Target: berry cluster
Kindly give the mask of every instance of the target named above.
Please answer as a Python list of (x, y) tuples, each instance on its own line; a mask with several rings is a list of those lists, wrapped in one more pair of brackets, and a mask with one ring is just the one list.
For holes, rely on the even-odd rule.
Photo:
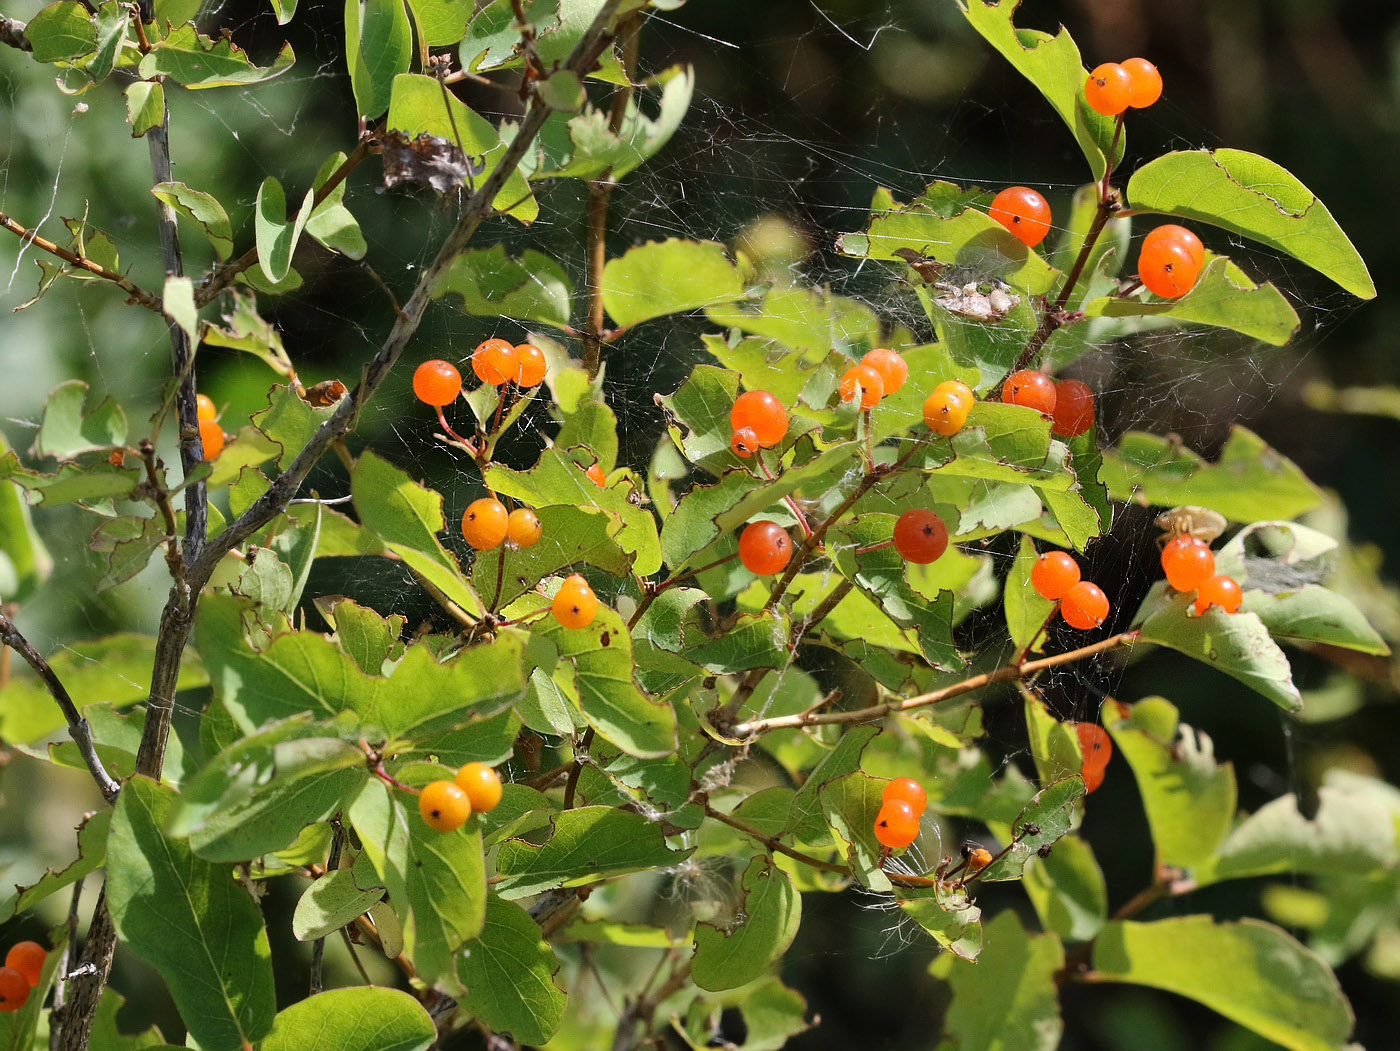
[(1090, 72), (1085, 82), (1085, 101), (1095, 111), (1108, 116), (1116, 116), (1123, 113), (1129, 108), (1145, 108), (1151, 106), (1160, 98), (1163, 88), (1162, 78), (1155, 65), (1143, 58), (1130, 58), (1121, 63), (1103, 63)]
[(1174, 590), (1184, 593), (1195, 591), (1196, 597), (1194, 608), (1197, 615), (1202, 615), (1212, 606), (1217, 606), (1229, 615), (1237, 612), (1242, 602), (1242, 591), (1239, 584), (1229, 576), (1215, 573), (1215, 559), (1207, 541), (1191, 535), (1180, 535), (1169, 541), (1162, 549), (1161, 564), (1168, 583)]
[(863, 410), (873, 409), (884, 397), (894, 394), (902, 387), (908, 375), (908, 365), (898, 352), (883, 347), (868, 351), (861, 359), (859, 363), (846, 371), (840, 380), (839, 389), (840, 398), (844, 402), (853, 401), (859, 393), (859, 407)]
[(1068, 624), (1077, 629), (1086, 630), (1099, 627), (1108, 616), (1110, 603), (1103, 591), (1093, 583), (1082, 579), (1080, 566), (1071, 555), (1062, 551), (1050, 551), (1040, 555), (1031, 571), (1031, 582), (1034, 589), (1041, 597), (1058, 603), (1058, 610)]
[(1003, 383), (1002, 398), (1004, 403), (1033, 408), (1052, 419), (1052, 431), (1064, 437), (1075, 437), (1086, 432), (1096, 419), (1093, 393), (1086, 383), (1074, 379), (1054, 380), (1043, 372), (1027, 369), (1011, 373)]
[[(484, 341), (474, 349), (471, 359), (473, 373), (485, 384), (498, 387), (510, 382), (523, 389), (537, 387), (546, 377), (547, 363), (543, 351), (533, 344), (512, 345), (504, 339), (492, 338)], [(461, 374), (456, 366), (445, 360), (435, 359), (424, 362), (417, 367), (412, 378), (412, 389), (419, 400), (436, 409), (452, 404), (462, 390)]]
[(47, 953), (41, 945), (32, 941), (21, 941), (11, 947), (5, 957), (4, 966), (0, 967), (0, 1013), (17, 1011), (27, 1002), (31, 989), (38, 985)]
[(1108, 763), (1112, 755), (1111, 739), (1103, 727), (1093, 723), (1080, 722), (1074, 725), (1081, 749), (1081, 775), (1086, 785), (1086, 794), (1092, 793), (1099, 788), (1103, 781)]
[(730, 420), (732, 429), (731, 448), (739, 458), (749, 459), (761, 449), (779, 444), (787, 434), (789, 423), (787, 411), (778, 398), (768, 391), (754, 390), (738, 395), (731, 409)]
[(885, 787), (882, 794), (882, 805), (874, 823), (874, 833), (877, 840), (884, 847), (890, 850), (902, 849), (912, 843), (919, 833), (921, 817), (927, 807), (927, 795), (921, 784), (909, 776), (892, 779)]
[(478, 551), (494, 549), (506, 541), (518, 548), (529, 548), (542, 537), (542, 525), (535, 512), (527, 508), (518, 508), (508, 513), (503, 504), (490, 496), (472, 502), (463, 514), (461, 526), (463, 535), (469, 545)]
[(482, 762), (470, 762), (459, 768), (453, 780), (440, 780), (429, 783), (419, 792), (419, 810), (424, 821), (435, 830), (445, 832), (454, 830), (464, 824), (473, 813), (483, 813), (494, 809), (500, 802), (503, 790), (500, 778), (493, 768)]

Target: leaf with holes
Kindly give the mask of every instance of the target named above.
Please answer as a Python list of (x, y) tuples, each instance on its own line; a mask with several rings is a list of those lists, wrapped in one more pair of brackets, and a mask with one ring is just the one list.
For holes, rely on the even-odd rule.
[(691, 963), (692, 978), (701, 988), (714, 991), (737, 988), (763, 976), (772, 964), (790, 945), (797, 932), (801, 917), (801, 895), (796, 891), (791, 877), (767, 855), (759, 854), (752, 857), (740, 880), (738, 901), (732, 923), (724, 926), (700, 921), (695, 928), (695, 948)]

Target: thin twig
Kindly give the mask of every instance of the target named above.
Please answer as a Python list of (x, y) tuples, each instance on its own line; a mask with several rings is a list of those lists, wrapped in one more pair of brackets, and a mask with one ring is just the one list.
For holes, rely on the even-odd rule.
[(705, 807), (705, 814), (758, 841), (770, 850), (777, 852), (811, 867), (849, 877), (851, 871), (845, 866), (819, 859), (788, 846), (779, 839), (733, 818), (728, 814), (714, 808), (707, 803)]
[(573, 809), (578, 781), (583, 767), (587, 761), (587, 754), (595, 736), (594, 728), (589, 727), (585, 732), (578, 746), (566, 783), (563, 804), (563, 810)]
[[(314, 941), (310, 966), (310, 995), (314, 996), (323, 990), (323, 977), (322, 968), (325, 943), (325, 936)], [(341, 855), (345, 838), (345, 831), (338, 815), (331, 821), (333, 835), (326, 865), (327, 875), (339, 869)]]
[(124, 275), (110, 270), (98, 263), (59, 245), (24, 226), (5, 213), (0, 213), (0, 227), (16, 235), (22, 242), (30, 243), (76, 267), (114, 284), (127, 293), (130, 301), (164, 316), (164, 306), (161, 298), (137, 286)]

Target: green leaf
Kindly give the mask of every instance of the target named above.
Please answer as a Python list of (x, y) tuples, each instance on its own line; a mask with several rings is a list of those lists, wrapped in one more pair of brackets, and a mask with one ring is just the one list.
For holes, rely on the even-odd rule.
[(442, 834), (424, 824), (411, 797), (389, 789), (382, 781), (370, 780), (350, 808), (349, 817), (403, 924), (406, 950), (423, 980), (440, 984), (454, 972), (454, 956), (465, 942), (481, 934), (487, 893), (479, 822), (474, 818), (461, 828)]
[(953, 881), (928, 889), (900, 886), (896, 892), (901, 911), (916, 923), (940, 945), (948, 949), (951, 955), (975, 962), (983, 946), (983, 932), (980, 909), (970, 900), (967, 890), (960, 882)]
[[(358, 224), (351, 212), (343, 204), (347, 184), (342, 180), (312, 211), (307, 220), (305, 231), (319, 243), (352, 259), (362, 259), (368, 249)], [(345, 153), (337, 151), (329, 156), (322, 166), (313, 182), (313, 192), (318, 192), (347, 159)]]
[(158, 30), (165, 31), (172, 27), (179, 27), (196, 18), (202, 5), (200, 0), (154, 0), (153, 6)]
[(613, 610), (600, 606), (593, 622), (587, 628), (567, 629), (551, 616), (532, 626), (532, 634), (549, 640), (557, 650), (559, 661), (553, 672), (554, 681), (578, 707), (593, 728), (629, 754), (641, 757), (663, 756), (676, 751), (676, 715), (667, 701), (652, 699), (640, 691), (632, 680), (633, 665), (631, 640), (624, 621)]
[(1055, 36), (1037, 30), (1017, 29), (1012, 21), (1020, 0), (959, 0), (959, 6), (973, 27), (1040, 91), (1074, 135), (1090, 166), (1095, 179), (1102, 179), (1110, 159), (1116, 164), (1123, 157), (1126, 137), (1120, 133), (1115, 137), (1115, 119), (1092, 110), (1084, 101), (1084, 86), (1087, 78), (1078, 47), (1064, 28)]
[(409, 71), (412, 54), (412, 42), (408, 16), (402, 0), (346, 0), (344, 10), (347, 61), (358, 115), (369, 120), (379, 117), (389, 108), (396, 77)]
[(117, 1017), (126, 1004), (126, 999), (109, 986), (102, 991), (97, 1008), (89, 1038), (88, 1047), (91, 1051), (136, 1051), (145, 1047), (163, 1051), (173, 1046), (165, 1043), (155, 1025), (138, 1034), (125, 1034), (118, 1026)]
[[(0, 481), (0, 595), (8, 602), (22, 606), (48, 578), (53, 568), (53, 560), (33, 525), (27, 501), (22, 497), (19, 485)], [(8, 452), (8, 445), (0, 435), (0, 454)]]
[(493, 895), (487, 898), (485, 923), (479, 938), (469, 942), (458, 963), (456, 972), (467, 993), (461, 999), (462, 1007), (491, 1030), (508, 1034), (521, 1044), (536, 1045), (546, 1043), (558, 1029), (565, 1010), (566, 995), (553, 980), (561, 965), (541, 933), (539, 926), (521, 906)]
[(1353, 1015), (1334, 974), (1321, 959), (1278, 928), (1250, 918), (1236, 923), (1218, 923), (1208, 916), (1185, 916), (1144, 923), (1117, 920), (1106, 925), (1094, 943), (1093, 962), (1095, 980), (1135, 983), (1188, 997), (1292, 1051), (1342, 1051), (1353, 1028)]
[(1149, 698), (1129, 706), (1108, 700), (1102, 718), (1116, 745), (1133, 770), (1151, 830), (1157, 867), (1168, 866), (1194, 871), (1213, 854), (1234, 823), (1237, 800), (1233, 765), (1215, 763), (1210, 737), (1179, 723), (1177, 710), (1163, 698)]
[(284, 44), (272, 63), (261, 68), (251, 62), (245, 52), (226, 38), (214, 39), (198, 34), (193, 24), (186, 24), (174, 29), (167, 37), (153, 43), (152, 49), (141, 61), (139, 68), (140, 76), (145, 79), (167, 76), (189, 89), (198, 89), (255, 84), (274, 78), (286, 72), (294, 64), (295, 56), (290, 44)]
[(139, 775), (125, 784), (116, 806), (108, 841), (107, 900), (116, 929), (124, 945), (157, 969), (167, 985), (191, 1036), (205, 1047), (234, 1047), (257, 1041), (271, 1029), (275, 1012), (273, 976), (266, 930), (258, 906), (228, 868), (199, 860), (182, 841), (166, 837), (162, 830), (178, 799), (172, 791)]
[[(1017, 553), (1004, 585), (1003, 609), (1011, 641), (1017, 652), (1025, 651), (1037, 638), (1057, 605), (1052, 601), (1042, 598), (1033, 588), (1030, 582), (1030, 575), (1039, 554), (1029, 536), (1022, 536)], [(1037, 653), (1042, 649), (1044, 640), (1042, 639), (1033, 647)]]
[(785, 952), (795, 936), (801, 920), (801, 897), (787, 872), (775, 864), (771, 856), (760, 854), (752, 857), (741, 878), (734, 916), (729, 924), (697, 923), (695, 930), (695, 947), (691, 962), (692, 978), (700, 988), (715, 991), (736, 988), (762, 977), (774, 961)]
[(675, 394), (657, 397), (657, 403), (667, 414), (668, 431), (676, 445), (690, 462), (714, 474), (720, 474), (738, 462), (730, 446), (731, 433), (730, 412), (739, 389), (739, 377), (732, 371), (707, 365), (697, 365)]
[(166, 538), (164, 523), (160, 517), (154, 515), (149, 517), (121, 516), (103, 521), (94, 532), (88, 544), (93, 551), (105, 557), (102, 575), (94, 584), (95, 590), (101, 591), (127, 580), (139, 573), (148, 565), (154, 552)]
[(198, 311), (195, 305), (192, 279), (183, 276), (167, 275), (162, 293), (162, 308), (166, 317), (182, 329), (191, 345), (198, 345)]
[[(494, 600), (493, 607), (500, 609), (533, 588), (542, 580), (568, 567), (586, 565), (594, 566), (613, 576), (626, 576), (633, 558), (619, 546), (618, 537), (624, 526), (619, 519), (599, 509), (559, 505), (535, 509), (544, 531), (541, 539), (527, 549), (506, 545), (478, 553), (472, 566), (472, 582), (478, 593)], [(499, 595), (495, 592), (498, 578), (502, 582)]]
[(472, 19), (461, 42), (459, 56), (462, 68), (467, 72), (478, 73), (512, 64), (522, 39), (521, 27), (517, 24), (511, 0), (493, 0), (480, 8)]
[(142, 480), (139, 470), (134, 467), (114, 467), (105, 462), (86, 465), (65, 461), (53, 475), (24, 469), (12, 450), (0, 454), (0, 479), (11, 480), (28, 492), (38, 494), (33, 502), (50, 507), (72, 502), (95, 502), (112, 497), (127, 497)]
[[(984, 392), (991, 389), (1007, 375), (1038, 327), (1038, 318), (1026, 296), (1009, 310), (1004, 318), (995, 322), (965, 317), (946, 309), (944, 305), (927, 291), (916, 287), (916, 291), (940, 341), (956, 362), (977, 367), (977, 375), (967, 378), (975, 391)], [(984, 281), (978, 285), (978, 289), (989, 290)]]
[(859, 882), (877, 892), (888, 892), (892, 886), (880, 863), (886, 851), (875, 837), (874, 825), (883, 802), (883, 790), (888, 782), (859, 770), (825, 782), (818, 790), (818, 795), (833, 842)]
[(1318, 505), (1322, 495), (1297, 466), (1249, 430), (1235, 424), (1216, 464), (1210, 464), (1178, 441), (1141, 432), (1127, 432), (1115, 449), (1105, 451), (1100, 475), (1113, 500), (1138, 501), (1165, 507), (1195, 505), (1207, 507), (1236, 522), (1291, 518)]
[(436, 299), (453, 293), (461, 298), (460, 309), (471, 315), (498, 316), (543, 323), (562, 328), (569, 324), (571, 305), (570, 283), (564, 268), (552, 258), (532, 249), (526, 249), (518, 261), (509, 257), (504, 244), (498, 243), (489, 248), (468, 250), (454, 258), (433, 293)]
[(292, 920), (292, 932), (299, 941), (310, 941), (325, 937), (352, 922), (384, 897), (384, 887), (375, 885), (362, 889), (350, 868), (333, 870), (312, 883), (298, 900)]
[(1208, 260), (1195, 285), (1187, 294), (1176, 299), (1164, 300), (1146, 293), (1129, 297), (1103, 296), (1085, 302), (1082, 308), (1088, 317), (1159, 317), (1181, 322), (1226, 328), (1252, 337), (1274, 346), (1285, 345), (1297, 331), (1301, 323), (1296, 311), (1272, 283), (1254, 284), (1238, 266), (1225, 257), (1208, 254)]
[(692, 854), (694, 847), (676, 851), (668, 848), (660, 825), (639, 814), (606, 806), (587, 806), (561, 812), (551, 817), (549, 837), (540, 845), (513, 838), (501, 844), (497, 857), (498, 891), (506, 898), (514, 899), (550, 889), (583, 885), (604, 877), (679, 864)]
[(36, 882), (23, 886), (15, 885), (12, 892), (0, 901), (0, 922), (8, 922), (20, 913), (30, 910), (51, 895), (71, 885), (101, 867), (106, 861), (107, 838), (111, 819), (111, 811), (100, 810), (84, 818), (78, 826), (76, 839), (77, 857), (62, 869), (47, 869)]
[(278, 25), (285, 25), (293, 19), (298, 5), (298, 0), (270, 0)]
[[(121, 633), (94, 640), (74, 642), (47, 656), (51, 667), (80, 708), (102, 701), (121, 709), (149, 698), (151, 655), (154, 651), (155, 637)], [(46, 688), (24, 665), (13, 668), (10, 680), (0, 694), (0, 736), (11, 743), (32, 744), (64, 727), (65, 721)], [(176, 688), (181, 691), (207, 685), (210, 679), (196, 654), (185, 654)]]
[(1323, 203), (1292, 174), (1268, 158), (1237, 149), (1173, 151), (1137, 168), (1128, 183), (1127, 196), (1134, 210), (1199, 220), (1251, 238), (1293, 256), (1360, 298), (1371, 299), (1377, 292), (1363, 260)]
[(252, 421), (258, 431), (277, 447), (276, 462), (279, 469), (285, 469), (310, 442), (318, 430), (334, 411), (332, 406), (315, 407), (298, 394), (292, 386), (278, 384), (268, 391), (268, 407), (252, 413)]
[(83, 410), (89, 388), (83, 381), (71, 380), (58, 385), (49, 396), (32, 450), (35, 456), (71, 460), (81, 454), (123, 446), (127, 437), (127, 420), (121, 406), (109, 396), (89, 411)]
[(1076, 774), (1050, 784), (1034, 796), (1017, 817), (1012, 828), (1013, 840), (1008, 849), (977, 875), (981, 881), (1019, 880), (1029, 860), (1044, 846), (1054, 844), (1077, 825), (1076, 802), (1085, 795), (1083, 780)]
[[(863, 303), (825, 290), (795, 286), (773, 285), (766, 291), (760, 304), (750, 301), (708, 308), (706, 314), (715, 324), (736, 328), (752, 335), (777, 341), (789, 348), (824, 356), (830, 349), (855, 357), (877, 345), (880, 337), (879, 318)], [(726, 346), (720, 339), (705, 336), (707, 344), (717, 349)], [(746, 385), (767, 389), (763, 383), (751, 383), (746, 377)], [(915, 370), (911, 363), (911, 380)]]
[(453, 45), (461, 41), (473, 14), (474, 0), (408, 0), (422, 42), (429, 47), (441, 47)]
[[(119, 780), (134, 772), (147, 711), (141, 707), (123, 715), (109, 704), (99, 703), (83, 707), (83, 717), (88, 721), (98, 754), (111, 774)], [(186, 775), (190, 759), (177, 736), (168, 738), (162, 777), (169, 784), (178, 788)], [(75, 743), (67, 739), (51, 741), (48, 748), (52, 762), (78, 770), (86, 770), (86, 765)]]
[(258, 314), (256, 298), (252, 293), (233, 288), (226, 293), (232, 298), (232, 311), (222, 317), (228, 328), (222, 328), (216, 325), (207, 325), (202, 338), (206, 344), (245, 351), (257, 357), (284, 378), (290, 379), (294, 372), (277, 329)]
[(87, 8), (74, 0), (61, 0), (41, 8), (24, 26), (24, 35), (31, 45), (33, 60), (45, 63), (70, 62), (92, 53), (96, 47), (96, 28)]
[(284, 280), (290, 271), (292, 258), (310, 213), (314, 192), (308, 191), (294, 218), (288, 221), (286, 199), (280, 183), (274, 176), (268, 176), (259, 187), (255, 209), (255, 231), (259, 265), (268, 280), (275, 283)]
[(1059, 939), (1052, 934), (1028, 935), (1014, 911), (1006, 909), (985, 926), (985, 946), (974, 962), (948, 953), (937, 958), (929, 967), (930, 973), (949, 982), (953, 999), (944, 1020), (944, 1039), (937, 1045), (938, 1051), (1053, 1051), (1058, 1047), (1064, 1026), (1059, 1011), (1056, 972), (1064, 966), (1064, 951)]
[(1023, 886), (1045, 930), (1057, 934), (1064, 940), (1083, 942), (1093, 938), (1107, 918), (1107, 890), (1104, 875), (1088, 842), (1071, 833), (1060, 839), (1046, 858), (1038, 858), (1027, 865), (1023, 877)]
[(132, 127), (132, 138), (142, 137), (154, 128), (161, 125), (165, 116), (165, 106), (163, 86), (160, 82), (142, 81), (134, 81), (125, 88), (127, 107), (127, 118)]
[(105, 0), (97, 9), (95, 28), (95, 54), (87, 66), (87, 72), (94, 82), (100, 82), (110, 75), (116, 64), (117, 58), (126, 41), (130, 24), (128, 10), (115, 0)]
[(737, 268), (726, 256), (724, 245), (715, 243), (673, 239), (647, 243), (633, 248), (620, 257), (608, 261), (603, 270), (601, 292), (606, 311), (619, 326), (630, 327), (646, 320), (740, 299), (744, 293), (743, 284)]
[(220, 202), (210, 194), (193, 189), (181, 182), (161, 182), (151, 188), (154, 195), (182, 215), (198, 223), (213, 247), (218, 259), (225, 260), (231, 255), (234, 244), (229, 217)]
[(1164, 581), (1159, 581), (1147, 595), (1134, 619), (1141, 641), (1167, 646), (1236, 678), (1287, 711), (1295, 712), (1302, 708), (1302, 700), (1292, 680), (1291, 666), (1257, 615), (1244, 612), (1227, 614), (1218, 608), (1211, 608), (1201, 616), (1187, 615), (1194, 601), (1194, 595), (1170, 592)]
[(370, 986), (360, 986), (323, 991), (293, 1004), (277, 1014), (271, 1031), (259, 1046), (261, 1051), (425, 1051), (435, 1042), (437, 1035), (432, 1017), (412, 996), (400, 990)]

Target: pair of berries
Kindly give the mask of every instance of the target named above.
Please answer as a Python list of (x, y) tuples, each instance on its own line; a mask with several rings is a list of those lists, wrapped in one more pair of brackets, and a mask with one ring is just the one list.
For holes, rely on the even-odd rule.
[(1104, 728), (1096, 724), (1083, 722), (1074, 724), (1081, 751), (1081, 775), (1086, 785), (1086, 794), (1092, 793), (1102, 784), (1107, 766), (1112, 754), (1111, 740)]
[(1105, 63), (1096, 67), (1087, 77), (1084, 90), (1086, 103), (1095, 111), (1108, 116), (1117, 116), (1130, 108), (1147, 108), (1160, 98), (1163, 88), (1162, 78), (1155, 65), (1143, 58), (1130, 58), (1121, 63)]
[(884, 397), (894, 394), (902, 387), (908, 376), (908, 365), (897, 351), (885, 348), (877, 348), (869, 351), (861, 358), (859, 363), (846, 371), (840, 380), (839, 391), (841, 401), (846, 402), (854, 400), (859, 392), (859, 407), (863, 410), (873, 409)]
[(429, 783), (419, 792), (419, 809), (424, 822), (435, 830), (443, 832), (452, 831), (464, 824), (473, 812), (482, 813), (492, 810), (499, 804), (503, 791), (501, 779), (492, 767), (482, 762), (470, 762), (459, 768), (453, 780), (440, 780)]
[(902, 777), (891, 780), (885, 787), (882, 794), (882, 804), (874, 823), (874, 835), (880, 844), (890, 850), (902, 849), (910, 844), (917, 838), (920, 828), (920, 819), (927, 806), (926, 792), (918, 781), (909, 777)]
[(6, 954), (4, 966), (0, 967), (0, 1013), (17, 1011), (26, 1003), (31, 989), (39, 984), (47, 953), (41, 945), (32, 941), (22, 941), (12, 946)]
[(955, 379), (939, 383), (925, 401), (923, 407), (923, 417), (926, 424), (934, 433), (944, 436), (954, 435), (961, 430), (975, 401), (974, 392), (965, 384)]
[(1187, 534), (1170, 540), (1162, 550), (1161, 563), (1168, 582), (1174, 590), (1185, 593), (1195, 590), (1197, 596), (1194, 605), (1196, 615), (1202, 615), (1212, 606), (1218, 606), (1227, 614), (1237, 613), (1242, 601), (1242, 590), (1237, 582), (1227, 575), (1215, 574), (1215, 560), (1209, 545), (1202, 539)]
[(516, 548), (529, 548), (542, 537), (542, 525), (535, 512), (527, 508), (519, 508), (509, 512), (497, 499), (486, 497), (472, 502), (463, 514), (461, 526), (464, 538), (475, 550), (492, 550), (508, 539)]
[(1138, 264), (1138, 278), (1148, 290), (1163, 298), (1173, 299), (1184, 295), (1194, 287), (1205, 261), (1204, 247), (1198, 237), (1187, 228), (1174, 224), (1166, 224), (1155, 228), (1146, 235), (1140, 248)]
[(778, 445), (787, 434), (789, 423), (787, 410), (776, 396), (764, 390), (753, 390), (739, 395), (732, 406), (730, 415), (732, 431), (730, 446), (733, 452), (742, 459), (752, 458), (760, 449)]
[(1044, 373), (1034, 370), (1020, 370), (1009, 375), (1003, 384), (1002, 399), (1004, 403), (1030, 407), (1052, 418), (1052, 430), (1063, 437), (1075, 437), (1087, 431), (1095, 419), (1093, 391), (1082, 381), (1070, 379), (1056, 381)]
[(565, 628), (584, 628), (591, 624), (595, 617), (599, 606), (599, 601), (585, 578), (579, 574), (572, 574), (564, 580), (552, 601), (552, 613), (556, 620)]
[(197, 411), (198, 427), (205, 460), (213, 460), (219, 456), (225, 444), (224, 432), (217, 421), (218, 412), (213, 400), (203, 394), (197, 394)]
[(1015, 186), (1004, 189), (997, 194), (988, 209), (988, 215), (1028, 247), (1034, 247), (1042, 242), (1049, 232), (1051, 224), (1051, 211), (1047, 201), (1039, 192), (1024, 186)]
[(1110, 603), (1103, 591), (1095, 584), (1081, 579), (1081, 569), (1073, 557), (1064, 551), (1049, 551), (1040, 556), (1031, 571), (1032, 588), (1044, 599), (1059, 602), (1059, 612), (1072, 627), (1083, 630), (1099, 627), (1108, 616)]

